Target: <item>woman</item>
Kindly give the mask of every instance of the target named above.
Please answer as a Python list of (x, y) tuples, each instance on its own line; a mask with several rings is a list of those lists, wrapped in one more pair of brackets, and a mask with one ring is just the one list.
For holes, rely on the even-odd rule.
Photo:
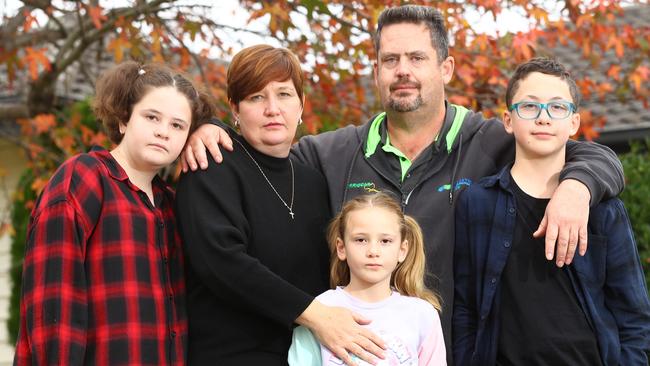
[(334, 344), (333, 339), (350, 338), (355, 332), (369, 339), (373, 337), (357, 325), (351, 313), (343, 309), (326, 307), (313, 300), (314, 296), (327, 289), (329, 257), (324, 232), (330, 213), (326, 182), (320, 173), (289, 159), (289, 152), (303, 109), (303, 76), (298, 59), (289, 50), (262, 45), (245, 48), (233, 58), (227, 74), (228, 96), (235, 123), (242, 135), (230, 129), (229, 134), (234, 142), (234, 152), (226, 152), (221, 165), (211, 161), (207, 170), (188, 173), (181, 178), (177, 192), (177, 214), (188, 260), (187, 283), (188, 291), (189, 347), (188, 360), (190, 364), (246, 365), (286, 365), (292, 325), (298, 323), (310, 327), (324, 344)]

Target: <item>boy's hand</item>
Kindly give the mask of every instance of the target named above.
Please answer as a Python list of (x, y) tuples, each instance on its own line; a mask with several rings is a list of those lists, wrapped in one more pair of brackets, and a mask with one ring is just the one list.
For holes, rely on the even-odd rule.
[(208, 165), (206, 151), (206, 147), (214, 159), (218, 164), (223, 160), (219, 145), (229, 151), (233, 150), (231, 138), (225, 130), (220, 127), (210, 123), (205, 123), (198, 128), (189, 138), (181, 155), (181, 163), (183, 172), (187, 172), (190, 168), (193, 172), (200, 166), (201, 169), (206, 169)]
[(587, 228), (589, 213), (590, 194), (588, 188), (578, 180), (568, 179), (561, 182), (555, 191), (547, 207), (542, 221), (533, 236), (537, 238), (545, 235), (545, 251), (547, 260), (552, 260), (555, 251), (555, 260), (558, 267), (571, 263), (577, 247), (581, 256), (585, 254), (587, 247)]

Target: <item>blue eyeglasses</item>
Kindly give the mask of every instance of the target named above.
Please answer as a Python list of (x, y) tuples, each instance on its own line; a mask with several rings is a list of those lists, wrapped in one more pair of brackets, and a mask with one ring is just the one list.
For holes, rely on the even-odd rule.
[(574, 103), (566, 101), (553, 101), (546, 103), (542, 103), (530, 101), (524, 101), (513, 104), (509, 109), (509, 111), (515, 110), (517, 114), (521, 119), (530, 120), (536, 120), (541, 114), (542, 110), (546, 110), (548, 116), (552, 119), (563, 119), (568, 117), (573, 113), (577, 111), (577, 108)]

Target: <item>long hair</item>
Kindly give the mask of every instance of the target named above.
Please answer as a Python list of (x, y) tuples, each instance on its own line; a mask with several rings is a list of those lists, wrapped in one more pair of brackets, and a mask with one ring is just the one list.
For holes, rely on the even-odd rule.
[(336, 244), (338, 239), (343, 240), (349, 215), (353, 211), (369, 207), (379, 207), (395, 213), (399, 219), (401, 241), (408, 240), (408, 249), (406, 257), (403, 262), (399, 263), (391, 276), (390, 285), (401, 294), (407, 296), (418, 297), (431, 303), (437, 310), (441, 310), (441, 302), (439, 296), (434, 292), (426, 287), (424, 283), (425, 269), (425, 258), (423, 238), (422, 232), (417, 222), (410, 216), (404, 215), (398, 202), (388, 194), (383, 192), (360, 195), (347, 202), (331, 222), (328, 229), (328, 242), (331, 256), (330, 273), (330, 285), (334, 287), (347, 285), (350, 281), (350, 270), (347, 262), (338, 259)]

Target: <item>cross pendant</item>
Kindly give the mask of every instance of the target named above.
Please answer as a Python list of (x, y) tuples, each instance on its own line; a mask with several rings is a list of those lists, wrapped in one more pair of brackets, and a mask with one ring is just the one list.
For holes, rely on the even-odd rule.
[(292, 219), (294, 219), (294, 215), (293, 211), (289, 211), (289, 215), (290, 214)]

